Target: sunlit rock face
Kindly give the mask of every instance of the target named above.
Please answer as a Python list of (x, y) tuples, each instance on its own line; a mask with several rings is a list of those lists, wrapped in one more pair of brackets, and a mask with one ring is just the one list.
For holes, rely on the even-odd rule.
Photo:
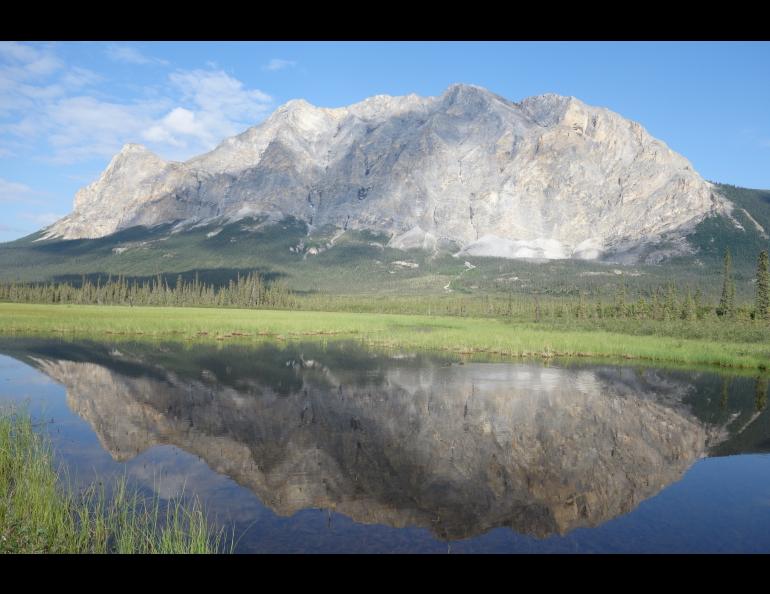
[(453, 85), (437, 98), (376, 96), (345, 108), (328, 109), (295, 99), (276, 110), (265, 122), (221, 143), (215, 150), (183, 163), (166, 162), (139, 145), (126, 145), (96, 182), (77, 192), (73, 212), (47, 229), (46, 236), (70, 238), (100, 237), (134, 225), (153, 225), (174, 221), (191, 223), (221, 217), (231, 220), (258, 215), (277, 221), (289, 215), (308, 222), (311, 230), (329, 226), (347, 229), (372, 229), (390, 234), (394, 246), (459, 245), (465, 254), (519, 258), (599, 258), (616, 252), (631, 253), (641, 245), (682, 236), (707, 215), (731, 208), (692, 168), (689, 162), (634, 123), (604, 108), (588, 106), (575, 98), (546, 94), (515, 103), (474, 85)]
[(227, 475), (254, 491), (261, 501), (283, 516), (308, 508), (332, 508), (360, 522), (425, 527), (441, 538), (453, 539), (470, 537), (500, 526), (540, 537), (602, 523), (630, 510), (674, 481), (706, 450), (707, 430), (680, 402), (693, 389), (688, 383), (626, 369), (566, 369), (524, 364), (446, 364), (390, 360), (354, 377), (302, 356), (287, 357), (279, 384), (256, 376), (225, 384), (212, 370), (202, 369), (199, 379), (185, 378), (148, 363), (145, 373), (122, 374), (103, 364), (36, 358), (37, 367), (66, 387), (69, 406), (90, 423), (115, 459), (126, 460), (157, 444), (172, 444), (203, 458), (213, 470)]

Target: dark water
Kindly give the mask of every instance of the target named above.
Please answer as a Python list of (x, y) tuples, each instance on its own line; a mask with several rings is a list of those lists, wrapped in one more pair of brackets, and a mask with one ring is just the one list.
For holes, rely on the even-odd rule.
[(354, 343), (266, 345), (256, 347), (47, 341), (32, 339), (1, 339), (0, 344), (0, 404), (24, 403), (50, 433), (59, 457), (75, 481), (84, 483), (125, 473), (139, 488), (165, 498), (196, 493), (218, 523), (235, 527), (242, 552), (770, 552), (770, 424), (766, 378), (720, 376), (709, 372), (562, 363), (478, 362), (421, 354), (370, 353)]

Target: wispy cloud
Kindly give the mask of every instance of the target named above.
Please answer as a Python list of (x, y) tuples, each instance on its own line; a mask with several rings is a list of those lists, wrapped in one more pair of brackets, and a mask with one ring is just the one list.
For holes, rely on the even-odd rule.
[(261, 90), (245, 88), (242, 82), (221, 71), (194, 70), (190, 71), (178, 71), (170, 75), (170, 82), (181, 95), (182, 102), (186, 103), (186, 107), (176, 106), (143, 132), (143, 139), (153, 142), (162, 143), (179, 148), (197, 146), (211, 148), (225, 137), (235, 134), (262, 118), (272, 105), (272, 98)]
[(17, 42), (0, 42), (0, 58), (5, 63), (0, 70), (0, 74), (22, 80), (33, 79), (49, 75), (62, 68), (64, 64), (49, 47), (37, 47)]
[(1, 178), (0, 179), (0, 202), (12, 202), (28, 200), (34, 193), (30, 187), (22, 183), (14, 182)]
[(17, 216), (22, 219), (31, 221), (40, 227), (47, 227), (63, 217), (65, 215), (51, 212), (45, 212), (43, 213), (21, 213)]
[(296, 61), (289, 60), (276, 58), (272, 58), (267, 64), (263, 66), (263, 70), (272, 71), (277, 71), (297, 66), (296, 65)]
[[(95, 157), (110, 157), (126, 142), (138, 139), (146, 127), (150, 126), (158, 112), (169, 105), (169, 101), (145, 101), (134, 103), (123, 103), (105, 100), (89, 96), (73, 96), (51, 103), (36, 121), (31, 122), (27, 127), (44, 130), (49, 145), (53, 150), (52, 161), (59, 163), (72, 163)], [(19, 125), (25, 125), (25, 120)]]
[(79, 89), (85, 87), (91, 86), (103, 81), (103, 77), (92, 71), (81, 67), (73, 66), (62, 76), (61, 83), (65, 89)]
[[(62, 165), (113, 156), (125, 142), (143, 142), (166, 158), (184, 159), (211, 149), (223, 139), (261, 121), (271, 108), (273, 101), (270, 95), (258, 89), (250, 89), (241, 81), (220, 69), (178, 70), (169, 74), (163, 83), (139, 88), (134, 99), (116, 98), (106, 84), (111, 81), (87, 69), (62, 63), (50, 47), (13, 43), (0, 43), (0, 153), (21, 154), (44, 142), (49, 152), (35, 148), (36, 156)], [(112, 45), (105, 49), (113, 59), (134, 63), (147, 63), (156, 59), (143, 55), (133, 47)]]
[(14, 42), (0, 42), (0, 119), (0, 154), (18, 154), (31, 145), (50, 128), (48, 114), (54, 105), (75, 93), (90, 92), (90, 87), (104, 80), (101, 76), (88, 69), (76, 66), (66, 66), (49, 46), (38, 47)]
[(48, 47), (39, 48), (15, 42), (0, 42), (0, 117), (14, 112), (33, 108), (36, 101), (62, 95), (65, 90), (62, 84), (49, 81), (45, 84), (43, 81), (60, 72), (64, 68), (64, 64)]
[(169, 61), (153, 57), (147, 56), (134, 47), (126, 46), (111, 45), (106, 48), (106, 54), (111, 60), (122, 63), (138, 65), (147, 65), (151, 64), (162, 65), (168, 65)]

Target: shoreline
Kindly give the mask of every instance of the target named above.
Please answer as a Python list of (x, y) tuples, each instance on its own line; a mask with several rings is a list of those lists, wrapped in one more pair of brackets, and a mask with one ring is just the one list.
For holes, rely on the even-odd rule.
[(770, 342), (728, 342), (650, 334), (628, 334), (602, 330), (556, 329), (552, 326), (533, 327), (533, 323), (487, 318), (278, 310), (70, 305), (49, 305), (0, 303), (0, 336), (40, 336), (100, 339), (162, 339), (181, 342), (193, 341), (238, 342), (270, 339), (279, 341), (303, 339), (359, 340), (366, 345), (379, 348), (407, 348), (454, 353), (460, 355), (486, 354), (511, 358), (531, 358), (547, 360), (558, 358), (596, 358), (621, 362), (642, 361), (765, 371), (770, 367)]

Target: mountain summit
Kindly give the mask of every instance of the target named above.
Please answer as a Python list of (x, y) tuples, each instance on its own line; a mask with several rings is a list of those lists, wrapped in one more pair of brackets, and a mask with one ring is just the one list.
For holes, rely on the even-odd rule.
[(165, 161), (140, 145), (128, 144), (115, 156), (98, 180), (76, 193), (73, 212), (46, 229), (45, 238), (98, 238), (135, 225), (151, 226), (169, 222), (195, 223), (218, 218), (234, 221), (251, 215), (277, 221), (289, 215), (305, 221), (313, 228), (372, 229), (390, 234), (393, 248), (432, 247), (446, 243), (459, 246), (464, 253), (479, 256), (594, 259), (614, 253), (633, 253), (638, 247), (684, 235), (709, 214), (730, 211), (730, 203), (694, 171), (690, 163), (636, 124), (605, 108), (591, 107), (572, 97), (544, 94), (515, 103), (477, 86), (456, 84), (437, 97), (378, 95), (344, 108), (319, 108), (303, 100), (288, 101), (262, 123), (224, 141), (212, 151), (182, 163)]

